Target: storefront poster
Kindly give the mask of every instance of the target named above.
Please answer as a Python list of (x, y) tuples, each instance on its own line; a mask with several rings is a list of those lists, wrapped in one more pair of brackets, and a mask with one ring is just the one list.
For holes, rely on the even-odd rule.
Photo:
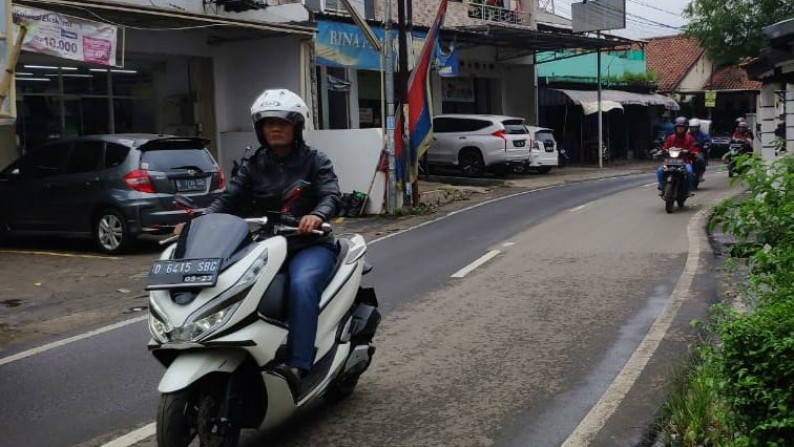
[(25, 51), (47, 54), (62, 58), (87, 62), (101, 65), (116, 66), (116, 55), (118, 30), (116, 26), (109, 25), (102, 23), (83, 20), (35, 8), (13, 5), (13, 17), (14, 23), (24, 22), (27, 28), (27, 34), (21, 48)]
[(442, 101), (459, 102), (464, 102), (471, 103), (475, 102), (474, 83), (472, 78), (461, 78), (457, 79), (442, 79)]

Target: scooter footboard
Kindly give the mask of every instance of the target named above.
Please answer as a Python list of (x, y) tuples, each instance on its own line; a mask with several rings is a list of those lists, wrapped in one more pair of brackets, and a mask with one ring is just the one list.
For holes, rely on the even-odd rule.
[(159, 393), (172, 393), (183, 389), (209, 374), (214, 372), (231, 373), (243, 362), (248, 354), (244, 350), (234, 349), (208, 349), (204, 350), (180, 353), (169, 366), (159, 384), (158, 389)]

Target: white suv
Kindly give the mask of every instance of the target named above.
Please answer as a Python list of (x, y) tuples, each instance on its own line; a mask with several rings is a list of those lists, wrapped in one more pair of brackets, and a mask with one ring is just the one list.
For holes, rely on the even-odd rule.
[(553, 131), (548, 128), (526, 126), (531, 139), (529, 157), (529, 170), (544, 173), (548, 173), (552, 167), (557, 167), (559, 164), (559, 155), (556, 141), (553, 135)]
[(447, 114), (436, 116), (433, 121), (433, 143), (427, 154), (427, 163), (433, 165), (449, 165), (458, 166), (467, 177), (480, 177), (488, 170), (502, 176), (515, 169), (522, 171), (528, 168), (530, 136), (528, 128), (524, 124), (524, 118), (494, 115), (469, 115)]

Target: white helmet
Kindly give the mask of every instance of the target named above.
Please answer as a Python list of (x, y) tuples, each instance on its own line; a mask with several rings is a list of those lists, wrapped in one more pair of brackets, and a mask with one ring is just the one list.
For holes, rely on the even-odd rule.
[(701, 125), (700, 119), (694, 118), (689, 121), (689, 127), (700, 127)]
[(310, 123), (308, 106), (300, 96), (289, 90), (285, 89), (267, 89), (256, 99), (251, 107), (251, 117), (258, 140), (264, 146), (267, 144), (261, 129), (261, 121), (266, 118), (273, 117), (282, 119), (291, 122), (295, 127), (295, 136), (298, 141), (303, 141), (302, 131)]

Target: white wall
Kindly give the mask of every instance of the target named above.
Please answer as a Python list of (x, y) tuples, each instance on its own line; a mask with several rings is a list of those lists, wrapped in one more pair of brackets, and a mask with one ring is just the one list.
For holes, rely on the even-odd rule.
[(270, 88), (285, 88), (297, 92), (301, 91), (300, 37), (279, 37), (273, 38), (227, 43), (211, 47), (214, 63), (215, 97), (220, 159), (225, 164), (226, 153), (236, 152), (239, 148), (230, 147), (235, 140), (226, 138), (226, 133), (251, 132), (250, 107), (256, 97), (264, 90)]
[[(331, 160), (339, 180), (341, 193), (350, 193), (354, 191), (369, 192), (369, 198), (365, 211), (368, 214), (381, 214), (385, 188), (385, 177), (383, 173), (376, 173), (377, 166), (383, 142), (381, 129), (352, 129), (350, 130), (319, 130), (307, 131), (305, 135), (308, 144), (326, 154)], [(227, 132), (224, 137), (227, 144), (227, 156), (221, 163), (228, 178), (235, 159), (240, 159), (247, 144), (256, 147), (256, 137), (251, 130), (244, 132)]]
[(710, 59), (703, 54), (691, 68), (680, 84), (678, 90), (683, 92), (696, 91), (702, 91), (703, 87), (710, 77), (714, 69), (714, 66)]

